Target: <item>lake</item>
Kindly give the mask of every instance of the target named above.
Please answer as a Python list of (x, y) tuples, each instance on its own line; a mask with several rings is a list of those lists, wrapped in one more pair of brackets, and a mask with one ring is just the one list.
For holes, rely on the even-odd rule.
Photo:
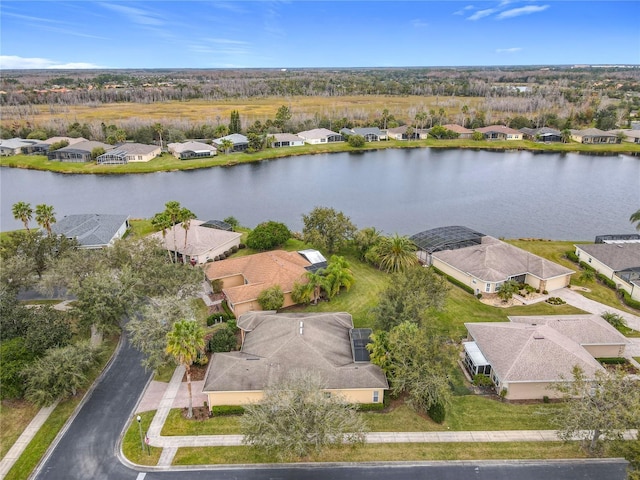
[(177, 200), (203, 220), (236, 217), (243, 226), (252, 227), (265, 220), (281, 221), (297, 232), (302, 229), (302, 215), (319, 205), (343, 211), (360, 228), (374, 226), (386, 234), (410, 235), (426, 229), (449, 225), (464, 225), (489, 235), (508, 238), (548, 238), (560, 240), (592, 240), (599, 234), (635, 232), (628, 217), (640, 207), (640, 158), (625, 155), (597, 156), (568, 153), (535, 153), (524, 151), (497, 152), (456, 149), (418, 148), (299, 156), (241, 165), (187, 171), (121, 175), (72, 175), (4, 167), (0, 169), (0, 230), (21, 229), (22, 223), (13, 219), (10, 207), (18, 201), (53, 205), (58, 219), (67, 214), (86, 213), (130, 214), (132, 218), (147, 218), (163, 210), (166, 201)]

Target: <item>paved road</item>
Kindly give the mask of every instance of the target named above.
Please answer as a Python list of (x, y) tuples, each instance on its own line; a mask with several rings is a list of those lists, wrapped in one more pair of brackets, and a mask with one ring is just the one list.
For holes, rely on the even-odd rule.
[(124, 425), (130, 421), (133, 410), (150, 376), (140, 365), (141, 355), (129, 346), (126, 339), (111, 365), (37, 474), (37, 480), (202, 480), (206, 479), (227, 480), (233, 479), (254, 480), (362, 480), (382, 476), (396, 480), (458, 480), (463, 479), (490, 480), (537, 480), (544, 479), (567, 480), (624, 480), (626, 463), (622, 460), (546, 462), (437, 462), (406, 464), (372, 464), (242, 467), (206, 469), (202, 468), (162, 471), (138, 471), (121, 464), (117, 457), (118, 440)]

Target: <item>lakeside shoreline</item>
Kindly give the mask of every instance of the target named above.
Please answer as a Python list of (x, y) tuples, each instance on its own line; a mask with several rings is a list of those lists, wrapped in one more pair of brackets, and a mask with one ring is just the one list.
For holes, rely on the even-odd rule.
[(360, 148), (353, 148), (345, 142), (322, 145), (307, 145), (296, 147), (269, 148), (255, 153), (240, 153), (222, 154), (203, 159), (179, 160), (166, 152), (151, 161), (142, 163), (130, 163), (122, 165), (98, 165), (94, 162), (80, 163), (72, 163), (52, 161), (41, 155), (17, 155), (0, 158), (0, 167), (17, 168), (68, 174), (84, 174), (117, 175), (180, 171), (220, 167), (230, 167), (240, 164), (300, 156), (335, 153), (361, 153), (391, 149), (409, 149), (424, 148), (487, 151), (499, 153), (505, 152), (526, 151), (536, 154), (553, 153), (572, 153), (593, 156), (615, 156), (619, 155), (640, 156), (640, 144), (622, 144), (590, 145), (573, 143), (545, 144), (524, 140), (512, 141), (498, 141), (444, 140), (427, 139), (415, 141), (404, 141), (390, 140), (382, 142), (371, 142)]

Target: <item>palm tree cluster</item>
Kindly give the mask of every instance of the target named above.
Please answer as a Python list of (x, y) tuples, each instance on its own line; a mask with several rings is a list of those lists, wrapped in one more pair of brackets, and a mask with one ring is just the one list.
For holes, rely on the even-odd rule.
[(291, 293), (293, 300), (297, 303), (304, 303), (311, 302), (316, 305), (323, 294), (329, 300), (338, 295), (343, 287), (348, 291), (353, 285), (355, 281), (350, 265), (346, 259), (342, 256), (332, 255), (326, 269), (320, 269), (315, 272), (310, 271), (306, 273), (306, 283), (296, 282)]
[(369, 227), (358, 231), (354, 237), (355, 246), (357, 247), (360, 258), (388, 273), (393, 273), (403, 271), (420, 263), (415, 253), (417, 249), (415, 245), (408, 237), (395, 234), (390, 237), (383, 236), (378, 230), (373, 227)]
[[(46, 204), (38, 204), (35, 209), (36, 221), (39, 226), (45, 230), (50, 236), (52, 233), (52, 226), (56, 221), (54, 207)], [(28, 233), (30, 233), (29, 223), (33, 218), (34, 211), (29, 203), (19, 201), (12, 206), (12, 212), (15, 219), (22, 221)]]
[[(184, 247), (186, 250), (188, 238), (188, 232), (191, 226), (191, 221), (197, 218), (195, 214), (187, 208), (181, 206), (178, 201), (170, 201), (165, 204), (165, 210), (154, 215), (151, 221), (154, 228), (162, 232), (163, 241), (166, 238), (167, 230), (172, 230), (173, 234), (173, 258), (169, 249), (166, 249), (170, 259), (176, 263), (178, 262), (178, 245), (176, 235), (175, 225), (180, 224), (184, 230)], [(187, 257), (183, 257), (184, 262)]]

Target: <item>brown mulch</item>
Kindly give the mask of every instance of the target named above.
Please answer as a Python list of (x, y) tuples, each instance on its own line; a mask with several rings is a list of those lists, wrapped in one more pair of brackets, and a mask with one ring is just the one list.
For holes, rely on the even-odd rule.
[[(191, 366), (191, 381), (199, 381), (204, 380), (208, 364), (202, 365), (195, 365), (195, 364)], [(186, 371), (182, 381), (185, 382), (187, 381), (186, 376)], [(211, 357), (211, 354), (207, 354), (209, 361)]]
[[(207, 407), (202, 406), (200, 407), (193, 407), (192, 409), (193, 415), (191, 420), (198, 420), (200, 421), (209, 419), (209, 411)], [(186, 419), (188, 418), (188, 408), (186, 407), (182, 409), (182, 417)]]

